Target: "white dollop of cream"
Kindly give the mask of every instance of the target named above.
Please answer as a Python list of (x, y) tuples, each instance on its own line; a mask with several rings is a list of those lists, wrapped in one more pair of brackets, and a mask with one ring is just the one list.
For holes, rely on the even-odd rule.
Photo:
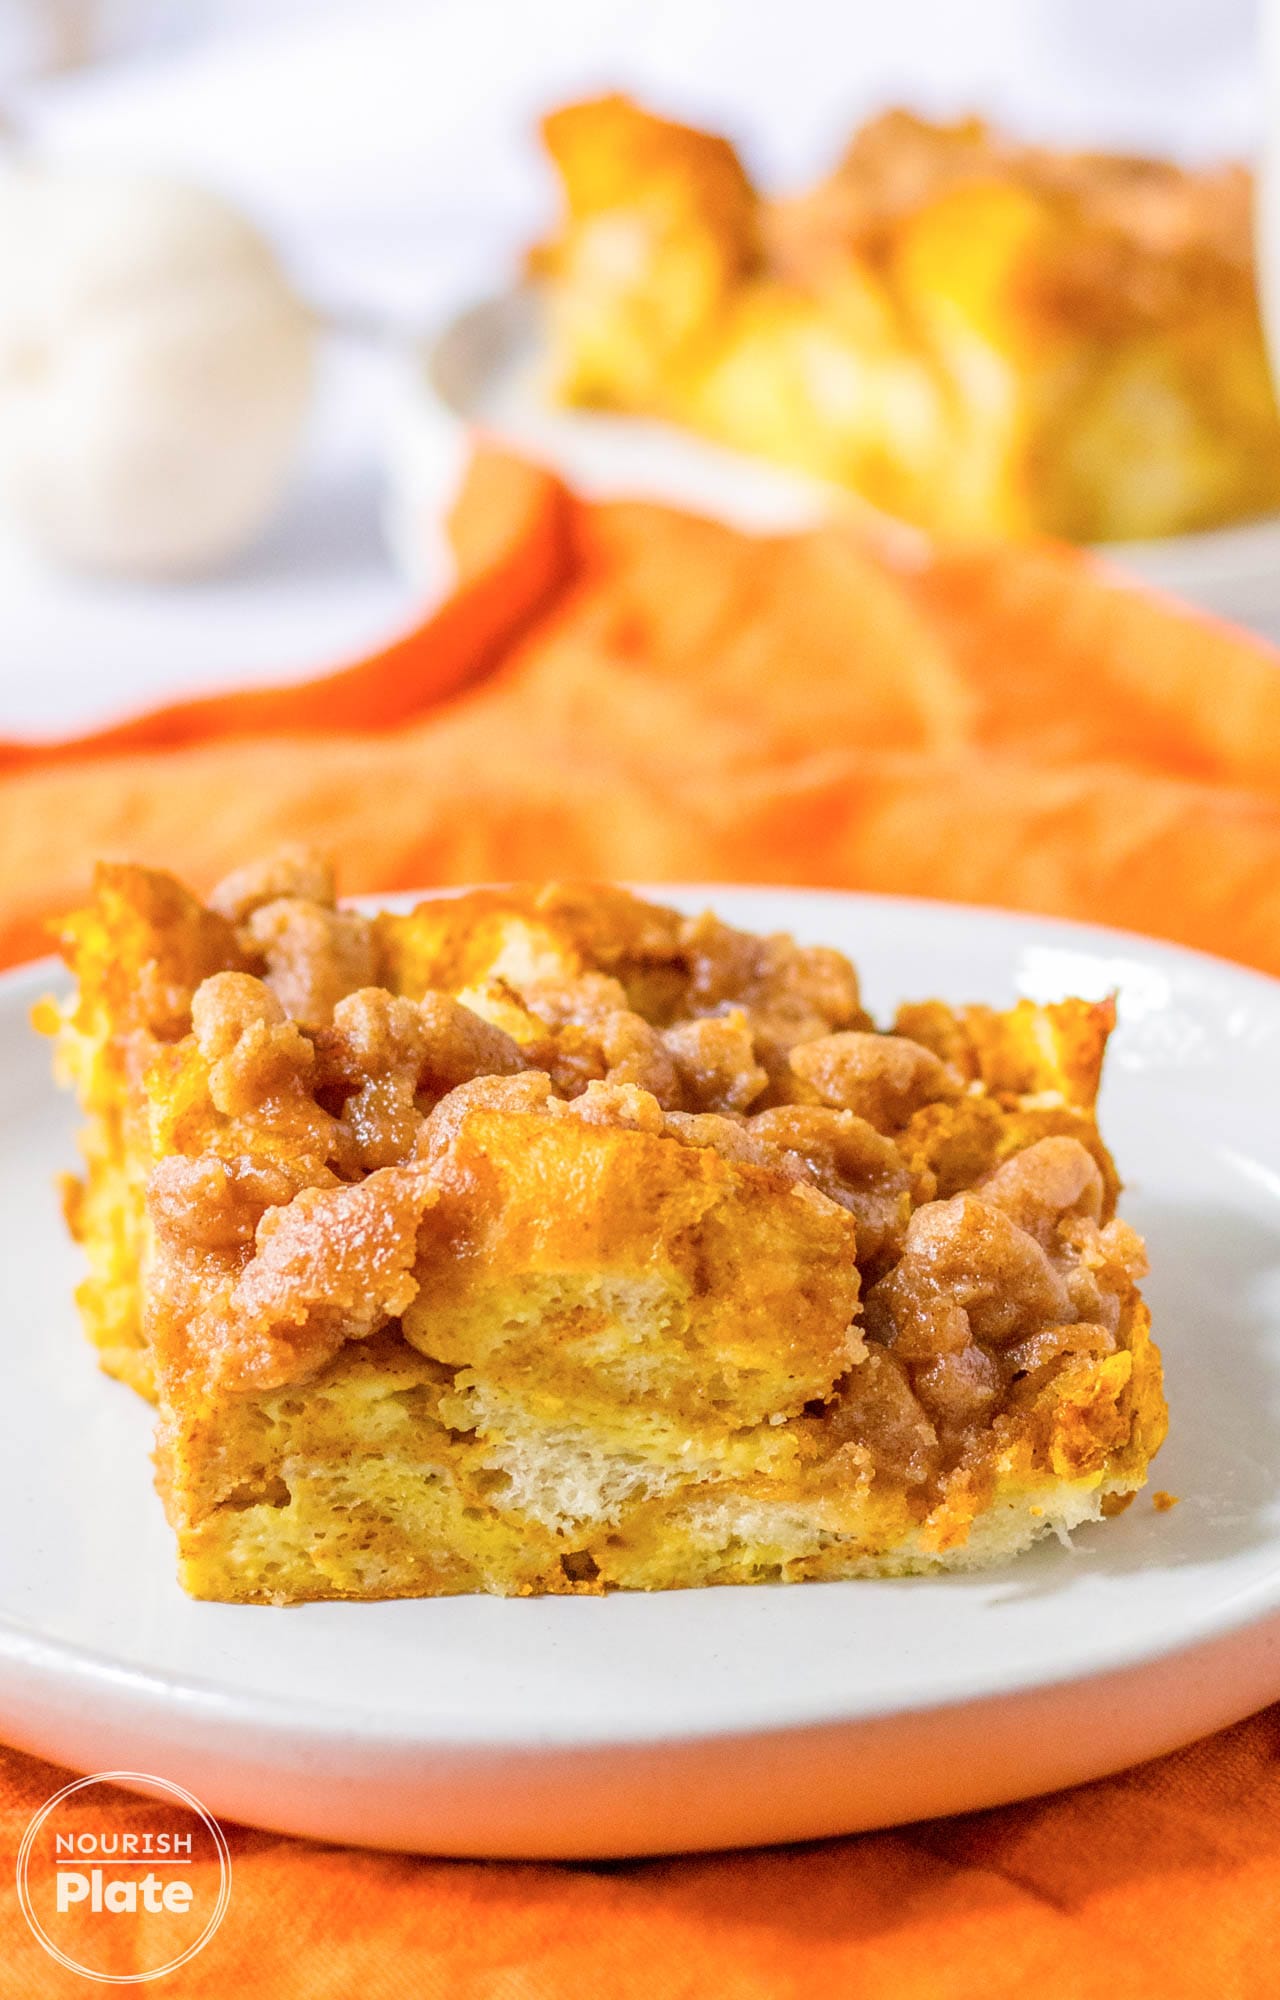
[(309, 402), (315, 329), (268, 244), (236, 210), (210, 193), (156, 176), (75, 166), (22, 164), (0, 176), (0, 504), (23, 533), (52, 558), (75, 566), (148, 576), (173, 576), (209, 569), (247, 545), (278, 506), (290, 476)]

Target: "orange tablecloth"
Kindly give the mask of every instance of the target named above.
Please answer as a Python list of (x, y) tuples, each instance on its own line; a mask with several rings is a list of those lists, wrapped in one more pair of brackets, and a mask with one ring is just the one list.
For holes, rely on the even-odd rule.
[[(272, 840), (312, 838), (336, 852), (347, 891), (556, 873), (833, 884), (1012, 905), (1146, 929), (1280, 972), (1280, 657), (1249, 640), (1123, 589), (1087, 558), (1058, 548), (945, 552), (909, 570), (839, 528), (763, 543), (641, 503), (589, 507), (534, 468), (491, 454), (478, 460), (454, 521), (461, 585), (442, 611), (386, 654), (306, 687), (180, 705), (53, 751), (0, 744), (0, 958), (40, 950), (45, 918), (78, 896), (96, 854), (127, 854), (175, 868), (199, 886)], [(509, 2000), (857, 1995), (861, 2000), (1052, 1995), (1054, 2000), (1242, 2000), (1280, 1990), (1280, 1794), (1275, 1711), (1157, 1765), (1049, 1801), (807, 1849), (595, 1868), (435, 1863), (317, 1848), (250, 1832), (234, 1833), (236, 1892), (218, 1938), (162, 1990), (184, 1995)], [(0, 1996), (87, 1990), (43, 1956), (0, 1891)], [(0, 1861), (58, 1779), (47, 1766), (0, 1754)]]

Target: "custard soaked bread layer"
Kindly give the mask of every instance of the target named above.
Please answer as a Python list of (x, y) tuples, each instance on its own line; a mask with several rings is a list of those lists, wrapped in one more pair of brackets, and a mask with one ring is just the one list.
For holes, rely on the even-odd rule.
[(409, 915), (340, 910), (327, 867), (290, 851), (228, 878), (205, 906), (169, 877), (126, 865), (99, 869), (93, 901), (63, 929), (78, 992), (46, 1020), (86, 1111), (84, 1176), (69, 1188), (68, 1217), (90, 1264), (79, 1304), (104, 1366), (157, 1401), (158, 1481), (178, 1540), (181, 1581), (196, 1595), (258, 1602), (469, 1591), (566, 1592), (894, 1573), (991, 1561), (1113, 1509), (1140, 1484), (1165, 1428), (1159, 1361), (1139, 1294), (1143, 1244), (1115, 1212), (1118, 1179), (1094, 1117), (1111, 1007), (1073, 1000), (1001, 1011), (923, 1001), (880, 1032), (862, 1007), (855, 970), (842, 954), (651, 905), (611, 886), (556, 884), (427, 900)]

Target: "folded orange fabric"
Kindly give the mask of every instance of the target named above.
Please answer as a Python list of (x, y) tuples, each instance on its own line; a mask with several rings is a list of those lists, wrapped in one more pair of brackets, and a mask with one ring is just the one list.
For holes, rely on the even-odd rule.
[(1059, 548), (948, 554), (911, 571), (841, 528), (760, 541), (647, 504), (585, 505), (536, 468), (490, 453), (479, 458), (456, 514), (459, 591), (417, 631), (378, 657), (318, 682), (176, 706), (52, 749), (0, 743), (0, 960), (42, 950), (46, 918), (81, 895), (91, 859), (104, 852), (163, 862), (204, 886), (247, 852), (279, 838), (317, 839), (336, 850), (350, 891), (572, 871), (650, 879), (806, 881), (1003, 903), (1147, 928), (1280, 971), (1280, 673), (1265, 647), (1117, 586), (1089, 559)]
[[(1030, 1804), (810, 1846), (598, 1866), (448, 1862), (316, 1846), (228, 1826), (234, 1879), (229, 1909), (215, 1937), (192, 1963), (144, 1991), (181, 2000), (761, 2000), (1266, 2000), (1274, 1993), (1280, 1871), (1280, 1715), (1274, 1710), (1224, 1735), (1128, 1774)], [(96, 1987), (49, 1961), (26, 1931), (10, 1889), (0, 1900), (0, 1995), (5, 2000), (81, 2000)], [(66, 1777), (53, 1766), (0, 1751), (0, 1858), (11, 1861), (26, 1823)]]
[[(944, 551), (912, 567), (843, 526), (764, 541), (644, 503), (588, 505), (536, 467), (488, 452), (478, 458), (453, 522), (460, 586), (443, 608), (388, 652), (309, 685), (181, 704), (53, 749), (0, 744), (0, 959), (42, 950), (45, 921), (80, 895), (94, 857), (125, 854), (174, 868), (199, 886), (279, 838), (317, 841), (336, 853), (348, 891), (556, 874), (816, 883), (998, 903), (1146, 929), (1280, 972), (1280, 654), (1123, 586), (1089, 558), (1056, 547)], [(164, 1989), (180, 1995), (435, 1996), (500, 2000), (855, 1994), (863, 2000), (1052, 1994), (1056, 2000), (1266, 1993), (1280, 1930), (1280, 1710), (1158, 1764), (1045, 1802), (805, 1849), (602, 1868), (451, 1864), (317, 1848), (243, 1830), (233, 1835), (236, 1892), (218, 1938)], [(42, 1957), (11, 1898), (0, 1900), (0, 1995), (82, 1991), (83, 1983)], [(59, 1775), (15, 1753), (0, 1753), (0, 1850), (10, 1854)]]

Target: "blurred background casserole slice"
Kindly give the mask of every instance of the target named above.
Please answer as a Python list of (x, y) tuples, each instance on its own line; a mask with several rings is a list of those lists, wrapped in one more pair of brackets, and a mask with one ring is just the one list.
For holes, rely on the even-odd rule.
[(1194, 170), (1111, 152), (1075, 153), (1012, 141), (976, 117), (934, 123), (897, 109), (863, 124), (832, 173), (807, 194), (776, 201), (757, 191), (727, 140), (656, 116), (617, 94), (567, 106), (549, 115), (542, 130), (564, 194), (562, 221), (530, 261), (546, 286), (553, 393), (567, 403), (657, 415), (833, 482), (936, 534), (1021, 534), (1041, 529), (1081, 543), (1174, 535), (1262, 515), (1280, 503), (1280, 428), (1260, 324), (1251, 233), (1251, 178), (1241, 166)]

